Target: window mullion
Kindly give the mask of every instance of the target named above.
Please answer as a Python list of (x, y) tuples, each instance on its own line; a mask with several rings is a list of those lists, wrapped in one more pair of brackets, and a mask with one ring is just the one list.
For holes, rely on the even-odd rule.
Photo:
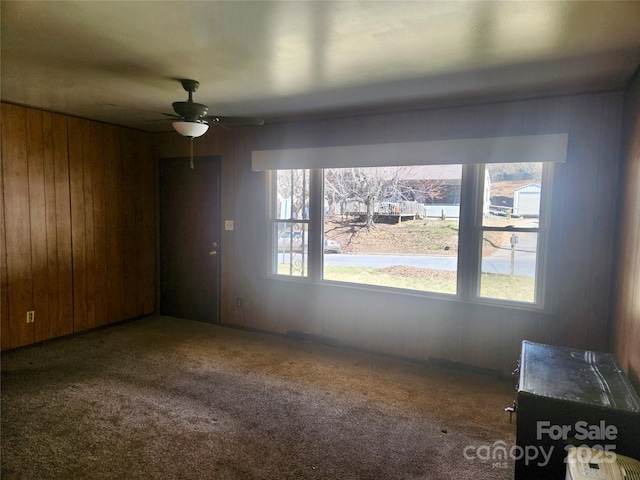
[(465, 165), (462, 170), (461, 191), (461, 201), (459, 231), (458, 272), (458, 295), (463, 300), (468, 301), (475, 297), (478, 290), (478, 281), (480, 265), (479, 259), (482, 234), (478, 224), (478, 212), (482, 212), (482, 185), (480, 184), (481, 176), (479, 172), (483, 170), (484, 165)]
[(324, 204), (323, 197), (323, 171), (319, 169), (310, 170), (309, 205), (309, 247), (308, 252), (309, 270), (308, 272), (310, 281), (318, 281), (322, 279), (323, 261), (323, 245), (324, 225), (323, 208)]
[(268, 258), (268, 271), (271, 275), (277, 271), (277, 255), (272, 254), (276, 249), (277, 241), (274, 234), (277, 230), (277, 204), (276, 197), (273, 193), (277, 191), (277, 171), (267, 172), (266, 179), (266, 184), (267, 192), (269, 192), (269, 200), (266, 207), (266, 217), (268, 220), (268, 226), (267, 228), (269, 240), (267, 247), (268, 248), (266, 258)]
[(554, 280), (547, 280), (547, 270), (549, 263), (548, 249), (549, 247), (549, 230), (551, 215), (551, 196), (553, 180), (554, 165), (549, 163), (544, 165), (542, 173), (542, 187), (540, 205), (538, 244), (538, 260), (535, 292), (536, 290), (536, 303), (542, 308), (549, 308), (549, 283)]

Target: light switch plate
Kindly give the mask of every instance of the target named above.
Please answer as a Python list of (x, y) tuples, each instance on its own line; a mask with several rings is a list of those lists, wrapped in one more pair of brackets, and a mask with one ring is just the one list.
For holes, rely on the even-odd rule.
[(225, 220), (224, 225), (224, 230), (227, 231), (233, 231), (234, 229), (234, 221), (232, 220)]

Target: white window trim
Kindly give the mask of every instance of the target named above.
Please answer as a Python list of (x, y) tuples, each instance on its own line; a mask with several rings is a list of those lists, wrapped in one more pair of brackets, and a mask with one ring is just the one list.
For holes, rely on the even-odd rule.
[[(549, 309), (549, 297), (547, 276), (548, 264), (548, 248), (551, 207), (551, 198), (554, 162), (544, 162), (540, 208), (541, 213), (539, 226), (536, 230), (516, 229), (512, 231), (536, 231), (538, 235), (535, 295), (535, 302), (523, 302), (505, 299), (481, 297), (479, 289), (482, 270), (482, 232), (495, 228), (482, 226), (484, 170), (485, 164), (473, 164), (463, 165), (462, 175), (457, 278), (457, 294), (452, 294), (404, 289), (356, 283), (346, 283), (323, 279), (323, 262), (324, 256), (322, 240), (324, 233), (324, 218), (323, 203), (324, 176), (323, 169), (310, 169), (309, 206), (309, 220), (295, 223), (308, 223), (308, 243), (307, 276), (291, 276), (278, 274), (274, 269), (272, 254), (273, 250), (273, 235), (269, 233), (269, 276), (273, 278), (318, 284), (343, 285), (368, 290), (380, 290), (432, 298), (442, 298), (457, 301), (545, 311)], [(279, 220), (273, 218), (273, 188), (275, 188), (275, 170), (268, 176), (269, 194), (268, 211), (269, 231), (272, 231), (273, 222)], [(496, 230), (505, 230), (499, 226)]]
[[(555, 162), (543, 162), (543, 167), (540, 206), (540, 222), (538, 228), (510, 228), (483, 226), (483, 202), (482, 193), (484, 189), (484, 164), (463, 166), (463, 185), (466, 195), (472, 194), (473, 206), (467, 210), (468, 215), (463, 215), (465, 201), (461, 200), (461, 218), (458, 259), (458, 293), (460, 300), (491, 305), (517, 307), (533, 310), (549, 310), (547, 283), (548, 261), (548, 246), (551, 222), (553, 173)], [(535, 302), (523, 302), (514, 300), (484, 297), (480, 296), (480, 283), (482, 272), (482, 239), (484, 231), (507, 231), (529, 233), (537, 233), (538, 242), (536, 252)]]

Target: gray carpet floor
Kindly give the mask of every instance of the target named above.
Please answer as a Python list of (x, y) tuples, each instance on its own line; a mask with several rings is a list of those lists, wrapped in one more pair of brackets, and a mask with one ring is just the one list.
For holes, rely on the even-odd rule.
[(515, 381), (425, 365), (287, 337), (244, 331), (168, 317), (155, 316), (8, 352), (2, 353), (1, 428), (1, 471), (3, 479), (475, 479), (512, 479), (513, 461), (497, 461), (477, 454), (491, 452), (495, 442), (503, 442), (508, 448), (514, 444), (515, 425), (510, 425), (503, 408), (513, 402)]

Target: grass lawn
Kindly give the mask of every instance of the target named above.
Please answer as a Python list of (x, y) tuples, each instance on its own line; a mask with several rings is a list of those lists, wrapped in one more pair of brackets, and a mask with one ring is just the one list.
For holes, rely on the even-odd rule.
[[(448, 271), (399, 266), (382, 268), (338, 266), (325, 266), (324, 279), (329, 280), (408, 289), (420, 291), (452, 294), (456, 294), (456, 272)], [(481, 296), (489, 298), (503, 299), (526, 302), (534, 302), (534, 277), (516, 275), (492, 274), (486, 273), (481, 275)]]
[(356, 228), (350, 224), (333, 221), (325, 224), (325, 237), (341, 242), (343, 253), (423, 254), (456, 255), (458, 248), (458, 220), (452, 220), (442, 221), (438, 220), (413, 220), (395, 224), (378, 223), (369, 231), (365, 230), (361, 225)]
[[(459, 227), (457, 219), (441, 220), (427, 219), (429, 220), (411, 220), (396, 224), (379, 223), (370, 231), (366, 231), (361, 225), (355, 229), (351, 224), (334, 221), (325, 222), (325, 233), (326, 237), (341, 243), (343, 253), (365, 253), (431, 255), (455, 256), (458, 252), (458, 243)], [(485, 232), (483, 240), (483, 253), (487, 255), (504, 243), (510, 237), (510, 232)]]
[(482, 273), (481, 280), (480, 293), (482, 297), (501, 299), (533, 303), (535, 300), (534, 296), (535, 290), (535, 278), (531, 276), (515, 275), (511, 276), (506, 274)]

